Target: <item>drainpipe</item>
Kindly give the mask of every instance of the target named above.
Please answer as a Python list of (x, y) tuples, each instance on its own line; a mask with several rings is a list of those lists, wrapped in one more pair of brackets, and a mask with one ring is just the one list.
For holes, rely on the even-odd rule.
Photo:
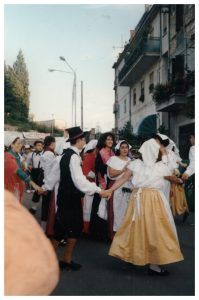
[(129, 117), (130, 127), (131, 125), (131, 87), (129, 87), (129, 98), (130, 96), (129, 101)]
[[(170, 23), (171, 7), (169, 4), (168, 9), (169, 10), (168, 17), (168, 80), (169, 82), (171, 78), (170, 73), (170, 32), (171, 28)], [(168, 134), (170, 137), (170, 124), (171, 114), (169, 110), (168, 115)]]

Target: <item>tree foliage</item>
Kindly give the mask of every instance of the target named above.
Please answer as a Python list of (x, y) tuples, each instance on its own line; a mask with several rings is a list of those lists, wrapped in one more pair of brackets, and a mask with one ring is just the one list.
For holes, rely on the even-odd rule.
[(121, 140), (123, 139), (127, 141), (134, 149), (139, 148), (143, 141), (143, 139), (137, 135), (136, 136), (133, 132), (133, 128), (130, 123), (129, 120), (120, 131), (119, 129), (119, 139)]
[(29, 110), (29, 98), (30, 94), (29, 89), (29, 78), (28, 73), (23, 55), (20, 49), (16, 60), (12, 67), (5, 64), (4, 71), (4, 86), (5, 96), (4, 94), (5, 100), (5, 122), (7, 118), (15, 120), (20, 120), (24, 121), (28, 120)]

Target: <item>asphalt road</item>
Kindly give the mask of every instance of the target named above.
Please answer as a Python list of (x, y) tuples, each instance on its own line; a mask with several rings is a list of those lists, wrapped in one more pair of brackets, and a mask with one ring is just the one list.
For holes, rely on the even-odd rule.
[[(108, 254), (110, 243), (95, 241), (85, 237), (80, 238), (76, 246), (74, 253), (74, 261), (82, 264), (82, 269), (74, 272), (61, 271), (60, 276), (60, 280), (56, 288), (52, 293), (52, 296), (58, 295), (85, 296), (119, 296), (126, 295), (131, 296), (135, 295), (140, 296), (167, 296), (189, 296), (194, 295), (195, 286), (195, 234), (194, 215), (192, 212), (184, 225), (182, 222), (182, 217), (180, 216), (175, 219), (179, 240), (184, 257), (184, 261), (166, 266), (167, 270), (171, 271), (168, 277), (154, 277), (148, 276), (146, 267), (137, 267), (110, 256)], [(31, 207), (30, 194), (25, 194), (24, 206)], [(60, 258), (63, 248), (59, 246), (58, 254)], [(39, 208), (36, 216), (39, 220), (40, 214), (40, 210)]]

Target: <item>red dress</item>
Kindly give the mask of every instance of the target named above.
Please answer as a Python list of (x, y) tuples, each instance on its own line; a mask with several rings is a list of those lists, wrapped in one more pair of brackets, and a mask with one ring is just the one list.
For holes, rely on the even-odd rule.
[(16, 159), (11, 153), (7, 152), (5, 152), (4, 161), (4, 185), (5, 189), (6, 189), (13, 193), (19, 201), (21, 204), (22, 202), (23, 195), (25, 188), (25, 182), (17, 175), (17, 171), (19, 168)]
[[(87, 234), (89, 233), (90, 222), (90, 218), (91, 210), (92, 206), (93, 196), (85, 195), (83, 199), (83, 221), (84, 219), (83, 226), (83, 232)], [(92, 153), (87, 153), (84, 158), (82, 167), (83, 173), (86, 177), (88, 175), (91, 170), (94, 174), (95, 172), (95, 160), (96, 156), (95, 152), (90, 152)], [(95, 178), (89, 178), (87, 179), (91, 182), (95, 182)]]

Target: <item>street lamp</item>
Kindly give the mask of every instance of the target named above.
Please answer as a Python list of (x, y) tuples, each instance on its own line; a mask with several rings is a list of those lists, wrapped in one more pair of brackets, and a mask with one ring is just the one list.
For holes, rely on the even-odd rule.
[(76, 73), (75, 71), (66, 60), (63, 56), (58, 57), (60, 58), (60, 60), (64, 61), (69, 68), (70, 68), (74, 75), (73, 91), (73, 96), (75, 115), (75, 127), (76, 125)]
[[(48, 69), (49, 72), (60, 72), (69, 74), (73, 74), (73, 72), (68, 72), (63, 70), (53, 69)], [(73, 124), (73, 106), (74, 92), (74, 87), (73, 85), (72, 98), (72, 126)]]

